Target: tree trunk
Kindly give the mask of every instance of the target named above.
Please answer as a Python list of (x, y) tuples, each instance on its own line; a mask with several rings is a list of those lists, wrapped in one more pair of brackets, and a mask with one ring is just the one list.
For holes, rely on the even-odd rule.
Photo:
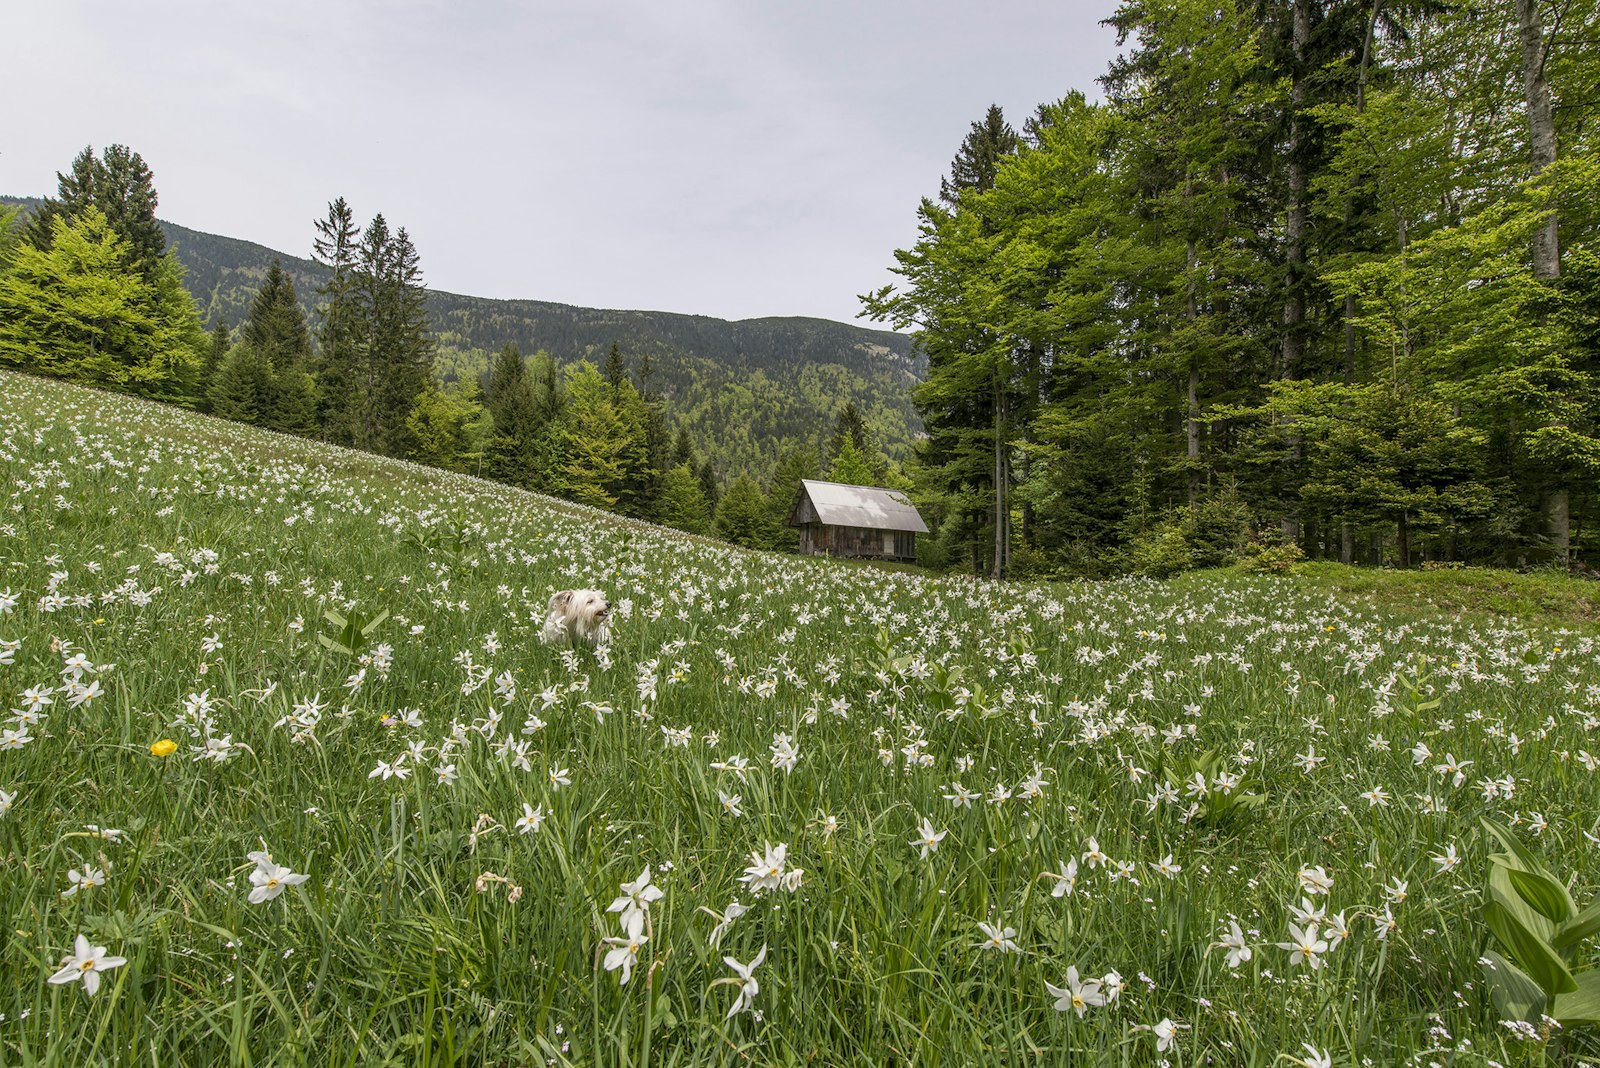
[[(1536, 177), (1557, 160), (1557, 147), (1546, 64), (1548, 49), (1538, 0), (1516, 0), (1532, 172)], [(1571, 566), (1570, 495), (1564, 479), (1558, 479), (1557, 484), (1546, 490), (1542, 504), (1553, 562), (1562, 567)], [(1532, 267), (1535, 278), (1551, 282), (1559, 277), (1559, 219), (1553, 211), (1548, 220), (1533, 236)]]
[[(1200, 455), (1199, 385), (1200, 375), (1198, 355), (1191, 351), (1190, 355), (1187, 397), (1187, 456), (1189, 465), (1188, 482), (1188, 502), (1192, 509), (1198, 502), (1201, 480), (1199, 459)], [(1197, 284), (1195, 277), (1198, 256), (1196, 242), (1192, 239), (1187, 243), (1186, 259), (1189, 276), (1187, 314), (1191, 329), (1198, 316)]]
[(1349, 523), (1342, 523), (1340, 529), (1340, 562), (1347, 565), (1353, 564), (1355, 556), (1355, 541), (1353, 528)]
[[(1538, 0), (1516, 0), (1522, 57), (1523, 78), (1533, 174), (1537, 176), (1557, 160), (1557, 149), (1548, 78), (1546, 72), (1547, 43), (1544, 36)], [(1536, 278), (1548, 280), (1559, 277), (1558, 219), (1554, 213), (1535, 235), (1533, 249), (1533, 273)]]
[(1291, 73), (1289, 139), (1287, 150), (1288, 197), (1285, 230), (1286, 252), (1286, 287), (1281, 348), (1282, 369), (1284, 378), (1294, 378), (1303, 359), (1305, 306), (1304, 281), (1306, 256), (1305, 243), (1307, 224), (1307, 182), (1302, 117), (1307, 95), (1306, 49), (1310, 38), (1311, 0), (1294, 0), (1292, 27), (1293, 67)]
[(1397, 528), (1397, 549), (1396, 554), (1399, 568), (1409, 569), (1411, 562), (1409, 521), (1408, 514), (1403, 513), (1398, 517)]

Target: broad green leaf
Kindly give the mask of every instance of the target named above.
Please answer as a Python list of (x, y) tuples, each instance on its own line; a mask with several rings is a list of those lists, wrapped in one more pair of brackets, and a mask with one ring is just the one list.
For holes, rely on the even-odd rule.
[(1489, 900), (1483, 906), (1483, 916), (1492, 933), (1514, 961), (1521, 966), (1546, 994), (1551, 996), (1571, 992), (1578, 987), (1565, 964), (1548, 942), (1532, 933), (1525, 925), (1497, 900)]
[(1556, 996), (1551, 1015), (1565, 1027), (1581, 1025), (1600, 1025), (1600, 969), (1591, 969), (1575, 976), (1576, 990)]
[(1534, 981), (1502, 955), (1491, 950), (1484, 953), (1484, 973), (1494, 1006), (1501, 1019), (1535, 1022), (1544, 1011), (1548, 1001), (1544, 993)]
[(1541, 873), (1508, 868), (1507, 873), (1512, 884), (1527, 903), (1539, 913), (1554, 923), (1559, 925), (1571, 919), (1577, 911), (1576, 904), (1564, 886), (1557, 880)]
[(1490, 866), (1486, 889), (1488, 900), (1498, 903), (1539, 939), (1549, 942), (1555, 935), (1555, 925), (1526, 901), (1511, 881), (1510, 874), (1514, 861), (1504, 854), (1493, 854), (1490, 858)]
[(1563, 951), (1600, 931), (1600, 898), (1597, 898), (1590, 906), (1566, 923), (1559, 927), (1552, 941), (1552, 945), (1557, 949)]
[[(1577, 910), (1575, 903), (1554, 873), (1505, 826), (1487, 817), (1480, 817), (1480, 823), (1516, 858), (1516, 863), (1506, 865), (1512, 868), (1520, 868), (1523, 872), (1545, 878), (1555, 887), (1568, 911), (1553, 915), (1541, 908), (1541, 912), (1554, 922), (1559, 923), (1569, 919)], [(1537, 905), (1531, 898), (1529, 903)]]

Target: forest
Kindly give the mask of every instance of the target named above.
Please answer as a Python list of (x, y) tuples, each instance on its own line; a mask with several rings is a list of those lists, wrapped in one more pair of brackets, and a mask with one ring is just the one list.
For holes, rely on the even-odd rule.
[[(796, 364), (781, 384), (758, 369), (739, 375), (708, 357), (690, 364), (669, 343), (654, 344), (640, 313), (611, 313), (614, 327), (641, 343), (633, 359), (614, 340), (602, 357), (561, 360), (542, 349), (527, 356), (511, 341), (492, 354), (441, 347), (414, 242), (379, 213), (362, 225), (341, 197), (314, 226), (311, 300), (296, 288), (296, 276), (276, 258), (264, 269), (235, 329), (219, 314), (207, 332), (183, 264), (158, 220), (153, 172), (136, 151), (115, 144), (99, 155), (86, 148), (60, 177), (57, 197), (0, 208), (0, 365), (147, 396), (243, 423), (483, 477), (754, 548), (793, 548), (797, 539), (783, 524), (803, 477), (905, 485), (889, 455), (881, 438), (850, 393), (861, 385), (848, 368), (821, 360), (842, 348), (862, 348), (894, 374), (912, 377), (911, 357), (860, 340), (882, 333), (805, 320), (701, 321), (699, 343), (712, 353), (729, 334), (774, 357), (787, 352)], [(675, 353), (677, 375), (658, 374), (653, 352)], [(569, 324), (585, 310), (546, 305)], [(506, 303), (456, 299), (470, 309)], [(212, 282), (212, 302), (234, 288)], [(477, 321), (464, 312), (455, 321), (465, 330)], [(691, 345), (695, 326), (675, 325)]]
[(911, 494), (931, 526), (918, 551), (924, 565), (998, 577), (1160, 575), (1241, 562), (1280, 567), (1305, 557), (1401, 567), (1472, 564), (1588, 569), (1600, 513), (1600, 163), (1594, 119), (1600, 98), (1600, 4), (1595, 0), (1230, 0), (1129, 0), (1108, 19), (1120, 42), (1095, 99), (1076, 89), (1013, 125), (997, 105), (972, 124), (947, 173), (918, 208), (920, 240), (893, 254), (898, 283), (862, 297), (864, 312), (905, 335), (803, 319), (719, 320), (431, 294), (408, 232), (335, 199), (315, 226), (312, 260), (263, 263), (261, 248), (186, 230), (190, 272), (157, 223), (151, 170), (125, 145), (81, 153), (43, 203), (0, 208), (0, 363), (194, 406), (230, 418), (487, 477), (756, 547), (791, 547), (781, 522), (802, 477), (895, 486)]
[(929, 436), (911, 465), (919, 502), (940, 531), (928, 560), (992, 574), (1163, 574), (1265, 554), (1406, 566), (1469, 563), (1570, 566), (1594, 547), (1600, 510), (1600, 251), (1595, 244), (1600, 185), (1595, 119), (1600, 92), (1600, 18), (1593, 0), (1477, 0), (1469, 2), (1135, 0), (1110, 16), (1123, 48), (1100, 79), (1103, 101), (1074, 91), (1012, 125), (997, 106), (973, 124), (937, 194), (920, 204), (920, 240), (894, 255), (900, 282), (862, 299), (875, 318), (914, 333), (931, 366), (914, 396)]

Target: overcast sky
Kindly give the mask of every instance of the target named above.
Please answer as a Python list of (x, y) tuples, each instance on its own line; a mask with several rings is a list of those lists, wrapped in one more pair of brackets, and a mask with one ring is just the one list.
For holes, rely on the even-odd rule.
[(127, 143), (153, 168), (163, 219), (305, 256), (328, 201), (343, 194), (363, 221), (376, 211), (412, 233), (430, 287), (488, 297), (541, 299), (593, 307), (658, 309), (734, 318), (800, 314), (852, 321), (860, 293), (888, 283), (893, 250), (915, 241), (918, 198), (934, 193), (968, 127), (994, 101), (1019, 125), (1037, 104), (1079, 89), (1091, 94), (1114, 49), (1114, 36), (1099, 24), (1115, 0), (892, 0), (591, 0), (571, 3), (501, 0), (292, 0), (248, 4), (223, 0), (54, 0), (9, 4), (0, 19), (7, 43), (0, 64), (0, 193), (46, 195), (81, 147)]

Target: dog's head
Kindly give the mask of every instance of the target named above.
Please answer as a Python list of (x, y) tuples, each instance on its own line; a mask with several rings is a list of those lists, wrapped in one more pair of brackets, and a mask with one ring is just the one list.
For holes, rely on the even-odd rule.
[(602, 591), (591, 589), (561, 590), (550, 599), (550, 612), (568, 622), (577, 635), (587, 639), (593, 639), (604, 625), (610, 613), (610, 604)]

